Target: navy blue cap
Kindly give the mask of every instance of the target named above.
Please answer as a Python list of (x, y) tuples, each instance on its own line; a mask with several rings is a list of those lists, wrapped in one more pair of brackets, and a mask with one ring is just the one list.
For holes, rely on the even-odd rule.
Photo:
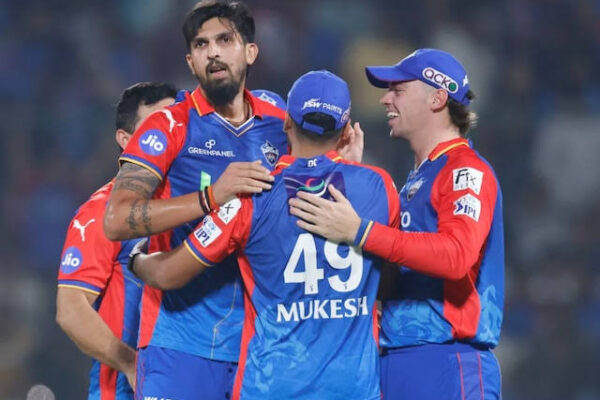
[(275, 106), (285, 111), (286, 109), (286, 104), (284, 99), (278, 94), (274, 92), (264, 89), (257, 89), (250, 91), (254, 96)]
[(304, 120), (304, 116), (309, 113), (316, 112), (327, 114), (334, 118), (336, 130), (345, 126), (349, 119), (351, 104), (350, 93), (347, 83), (342, 79), (329, 71), (323, 70), (318, 71), (311, 71), (303, 75), (295, 81), (288, 94), (288, 107), (287, 111), (290, 116), (297, 124), (305, 129), (320, 135), (325, 131), (322, 127), (312, 124)]
[(392, 66), (366, 66), (366, 73), (371, 85), (382, 88), (387, 88), (391, 82), (397, 82), (415, 80), (419, 80), (434, 87), (444, 89), (448, 92), (449, 96), (463, 105), (469, 105), (470, 101), (466, 96), (470, 88), (466, 71), (459, 61), (449, 53), (435, 49), (419, 49)]

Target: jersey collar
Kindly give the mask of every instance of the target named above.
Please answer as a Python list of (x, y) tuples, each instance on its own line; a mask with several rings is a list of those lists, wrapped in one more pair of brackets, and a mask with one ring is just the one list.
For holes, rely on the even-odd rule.
[(338, 163), (343, 159), (334, 149), (328, 152), (315, 157), (309, 158), (297, 158), (293, 156), (288, 154), (281, 156), (276, 165), (275, 166), (275, 173), (279, 172), (293, 164), (298, 166), (301, 168), (312, 168), (320, 165), (324, 162), (331, 163), (329, 162)]
[(453, 149), (457, 147), (464, 146), (471, 147), (468, 139), (464, 138), (457, 138), (447, 141), (443, 142), (437, 145), (434, 149), (429, 155), (428, 158), (430, 161), (434, 161), (444, 154)]
[[(199, 115), (201, 116), (215, 112), (214, 108), (209, 102), (203, 94), (199, 86), (191, 93), (191, 97), (195, 108)], [(244, 99), (250, 104), (252, 115), (263, 119), (263, 110), (260, 103), (251, 93), (248, 89), (244, 89)]]

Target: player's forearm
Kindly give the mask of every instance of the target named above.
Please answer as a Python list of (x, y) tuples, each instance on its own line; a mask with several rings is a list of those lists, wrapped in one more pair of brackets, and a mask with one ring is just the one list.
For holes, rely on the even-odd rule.
[(462, 279), (477, 261), (479, 256), (479, 247), (471, 244), (469, 240), (461, 240), (458, 235), (446, 232), (432, 233), (406, 232), (375, 223), (363, 247), (365, 251), (378, 256), (389, 262), (405, 266), (417, 272), (440, 278), (453, 280)]
[(194, 220), (204, 215), (199, 202), (198, 192), (167, 199), (146, 199), (128, 194), (114, 193), (107, 207), (104, 220), (104, 228), (106, 236), (112, 240), (123, 240), (160, 233)]
[(113, 368), (127, 373), (131, 371), (135, 368), (135, 364), (136, 354), (135, 350), (116, 337), (110, 329), (90, 304), (76, 301), (59, 301), (57, 303), (57, 322), (62, 329), (83, 353)]
[(133, 267), (133, 272), (141, 279), (150, 286), (163, 290), (171, 290), (180, 288), (184, 286), (194, 277), (205, 269), (202, 265), (198, 263), (182, 245), (170, 252), (159, 252), (151, 254), (141, 254), (136, 256)]

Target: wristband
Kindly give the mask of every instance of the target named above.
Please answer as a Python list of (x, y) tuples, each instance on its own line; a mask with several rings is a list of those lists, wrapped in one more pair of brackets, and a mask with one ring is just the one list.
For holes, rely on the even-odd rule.
[(364, 244), (373, 225), (373, 221), (372, 220), (362, 219), (355, 237), (353, 243), (354, 246), (362, 247)]
[(204, 214), (205, 215), (209, 214), (211, 210), (207, 198), (205, 194), (206, 189), (202, 190), (198, 190), (198, 198), (200, 206)]
[(211, 211), (212, 210), (216, 210), (219, 208), (219, 204), (216, 203), (214, 196), (212, 185), (210, 185), (205, 188), (205, 197)]

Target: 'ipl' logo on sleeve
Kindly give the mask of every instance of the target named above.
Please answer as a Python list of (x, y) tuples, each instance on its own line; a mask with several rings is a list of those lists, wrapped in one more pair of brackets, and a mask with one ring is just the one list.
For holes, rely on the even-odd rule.
[(82, 264), (83, 260), (82, 254), (80, 250), (75, 246), (71, 246), (66, 249), (63, 254), (60, 267), (62, 272), (66, 274), (69, 274), (75, 271)]
[(288, 198), (296, 197), (297, 191), (302, 191), (310, 193), (328, 200), (333, 200), (327, 188), (329, 184), (333, 185), (345, 195), (345, 185), (343, 175), (339, 172), (334, 172), (322, 177), (300, 175), (284, 175), (284, 180)]
[(481, 203), (479, 199), (474, 196), (470, 194), (466, 194), (458, 199), (454, 202), (455, 208), (453, 214), (456, 215), (465, 215), (471, 218), (476, 221), (480, 220), (479, 219), (481, 208)]
[(139, 144), (142, 151), (147, 154), (152, 156), (156, 156), (162, 154), (165, 150), (167, 146), (167, 140), (165, 135), (161, 131), (156, 129), (151, 129), (142, 134), (139, 140)]

